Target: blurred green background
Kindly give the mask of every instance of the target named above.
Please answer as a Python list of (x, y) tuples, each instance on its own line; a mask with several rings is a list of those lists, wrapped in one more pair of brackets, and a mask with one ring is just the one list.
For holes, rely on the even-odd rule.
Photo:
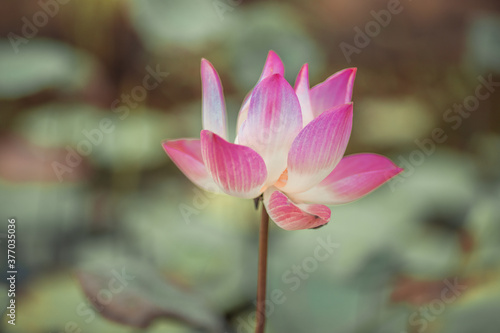
[(2, 313), (7, 303), (7, 219), (16, 218), (17, 314), (15, 327), (3, 313), (0, 332), (56, 333), (65, 332), (252, 332), (255, 292), (259, 215), (252, 201), (204, 193), (188, 181), (163, 152), (161, 140), (197, 136), (201, 128), (200, 58), (209, 59), (219, 72), (224, 88), (231, 130), (242, 100), (258, 79), (269, 49), (277, 51), (285, 65), (287, 79), (293, 83), (302, 63), (309, 62), (312, 86), (345, 67), (358, 67), (354, 96), (354, 126), (347, 153), (370, 152), (384, 154), (407, 171), (357, 203), (332, 207), (332, 221), (322, 229), (288, 232), (271, 224), (268, 287), (268, 332), (405, 333), (421, 332), (498, 333), (500, 324), (500, 7), (498, 1), (323, 0), (313, 1), (204, 0), (84, 1), (69, 0), (5, 1), (0, 16), (0, 158), (1, 263), (0, 302)]

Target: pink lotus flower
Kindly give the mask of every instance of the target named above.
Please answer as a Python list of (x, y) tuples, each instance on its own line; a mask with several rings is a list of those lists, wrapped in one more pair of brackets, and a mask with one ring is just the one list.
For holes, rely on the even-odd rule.
[(402, 171), (386, 157), (374, 154), (356, 154), (343, 157), (351, 132), (353, 111), (352, 92), (356, 69), (352, 68), (335, 73), (323, 82), (310, 89), (307, 63), (299, 72), (294, 89), (284, 78), (284, 66), (277, 54), (270, 51), (258, 83), (245, 100), (239, 114), (235, 144), (228, 142), (225, 105), (222, 86), (217, 72), (207, 60), (203, 59), (201, 63), (203, 128), (200, 139), (182, 139), (162, 142), (165, 151), (179, 168), (193, 183), (210, 192), (223, 193), (242, 198), (255, 198), (263, 194), (264, 204), (271, 218), (282, 228), (288, 230), (315, 228), (330, 222), (331, 211), (326, 205), (344, 204), (359, 199)]

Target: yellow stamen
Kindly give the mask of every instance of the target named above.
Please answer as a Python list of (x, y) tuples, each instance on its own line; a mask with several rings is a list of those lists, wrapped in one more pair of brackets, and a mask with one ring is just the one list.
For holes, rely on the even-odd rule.
[(288, 171), (286, 168), (285, 170), (281, 175), (278, 180), (274, 185), (274, 186), (279, 187), (284, 187), (286, 184), (288, 180)]

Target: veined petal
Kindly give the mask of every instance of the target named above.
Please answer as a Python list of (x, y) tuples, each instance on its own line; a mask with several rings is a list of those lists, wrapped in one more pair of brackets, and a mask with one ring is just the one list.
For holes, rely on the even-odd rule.
[(216, 134), (207, 130), (201, 130), (201, 153), (207, 169), (218, 186), (226, 193), (233, 196), (244, 198), (253, 198), (259, 195), (266, 180), (267, 174), (265, 163), (260, 155), (250, 148), (228, 142)]
[(221, 189), (217, 186), (208, 172), (203, 162), (201, 152), (200, 139), (180, 139), (178, 140), (165, 141), (161, 144), (167, 154), (177, 166), (193, 183), (207, 191), (217, 193), (222, 193)]
[(303, 122), (303, 126), (307, 125), (311, 121), (315, 118), (312, 112), (310, 97), (309, 86), (309, 81), (308, 64), (304, 64), (297, 77), (295, 84), (295, 91), (300, 103), (302, 115)]
[(302, 119), (299, 102), (293, 89), (281, 74), (275, 74), (268, 77), (258, 84), (254, 90), (251, 98), (248, 112), (248, 116), (242, 127), (238, 137), (238, 143), (250, 147), (262, 156), (266, 164), (268, 175), (267, 185), (273, 184), (280, 176), (286, 168), (288, 151), (294, 139), (300, 131), (302, 127)]
[(355, 77), (357, 69), (355, 68), (348, 68), (334, 74), (323, 82), (310, 89), (311, 106), (314, 117), (318, 116), (325, 111), (335, 106), (350, 103), (352, 99), (352, 94)]
[(324, 178), (330, 174), (341, 159), (345, 151), (350, 136), (352, 125), (352, 103), (334, 107), (323, 113), (305, 126), (295, 139), (288, 154), (288, 179), (286, 185), (280, 189), (285, 192), (290, 193), (302, 192), (311, 188), (321, 182)]
[(327, 206), (316, 204), (295, 204), (284, 194), (274, 188), (270, 188), (264, 192), (264, 204), (270, 217), (277, 225), (286, 230), (296, 230), (316, 228), (329, 222), (331, 215), (331, 211)]
[[(279, 57), (274, 51), (270, 50), (267, 57), (263, 70), (257, 84), (261, 82), (264, 79), (271, 75), (276, 74), (280, 74), (284, 77), (284, 65)], [(241, 108), (238, 115), (237, 126), (237, 134), (241, 128), (241, 126), (246, 119), (248, 114), (248, 110), (250, 101), (250, 96), (252, 95), (252, 91), (250, 91), (245, 98)]]
[(226, 110), (222, 86), (218, 74), (210, 62), (202, 58), (201, 65), (202, 91), (202, 113), (203, 129), (209, 130), (215, 133), (225, 139), (227, 139)]
[(302, 202), (310, 202), (326, 204), (341, 204), (350, 202), (358, 199), (374, 190), (387, 181), (404, 170), (382, 155), (368, 154), (356, 154), (344, 157), (333, 171), (320, 183), (316, 186), (305, 192), (294, 194), (293, 199)]

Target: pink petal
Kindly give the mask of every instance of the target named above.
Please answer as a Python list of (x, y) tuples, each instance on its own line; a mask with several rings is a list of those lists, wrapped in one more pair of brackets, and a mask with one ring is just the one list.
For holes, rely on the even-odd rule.
[(254, 90), (250, 102), (247, 120), (244, 123), (238, 136), (238, 143), (250, 147), (262, 156), (267, 166), (268, 178), (266, 185), (273, 184), (280, 176), (286, 168), (288, 151), (295, 137), (300, 131), (302, 127), (302, 119), (299, 101), (293, 89), (285, 79), (279, 73), (268, 77), (258, 84)]
[(230, 195), (245, 198), (253, 198), (259, 195), (266, 179), (267, 175), (265, 164), (261, 156), (250, 148), (228, 142), (217, 135), (207, 130), (201, 130), (201, 150), (202, 156), (208, 171), (212, 176), (215, 182), (226, 193)]
[(162, 145), (167, 154), (177, 166), (193, 183), (210, 192), (219, 193), (223, 193), (218, 186), (217, 186), (208, 172), (203, 162), (201, 152), (200, 140), (196, 139), (179, 139), (181, 140), (164, 141)]
[(284, 77), (284, 66), (280, 58), (274, 51), (270, 50), (267, 57), (263, 70), (260, 77), (258, 81), (258, 83), (260, 82), (267, 77), (272, 75), (275, 74), (279, 74)]
[(288, 156), (288, 180), (286, 184), (282, 189), (285, 192), (295, 193), (304, 191), (316, 185), (332, 172), (335, 167), (341, 159), (345, 151), (350, 136), (352, 125), (352, 104), (345, 104), (333, 108), (323, 113), (312, 121), (298, 134), (291, 147)]
[(356, 76), (356, 68), (348, 68), (334, 74), (323, 82), (311, 88), (310, 93), (312, 111), (315, 118), (323, 112), (335, 106), (350, 103), (352, 99), (352, 94), (355, 76)]
[(308, 64), (304, 64), (297, 77), (295, 84), (295, 91), (299, 100), (301, 108), (303, 121), (303, 126), (307, 125), (311, 121), (315, 118), (312, 112), (310, 97), (309, 87), (309, 83)]
[(297, 193), (292, 197), (300, 202), (310, 202), (326, 204), (341, 204), (350, 202), (358, 199), (374, 190), (393, 177), (403, 171), (389, 159), (383, 156), (375, 154), (355, 154), (343, 158), (332, 172), (321, 183), (307, 191), (302, 193)]
[[(280, 74), (284, 77), (284, 65), (279, 57), (274, 51), (270, 50), (267, 57), (263, 70), (257, 84), (261, 82), (264, 79), (271, 75), (276, 74)], [(250, 100), (250, 97), (253, 91), (251, 91), (246, 97), (243, 103), (238, 116), (237, 125), (237, 131), (241, 130), (241, 126), (247, 117)]]
[(270, 217), (277, 225), (286, 230), (296, 230), (316, 228), (329, 222), (331, 216), (331, 212), (329, 208), (323, 205), (313, 204), (295, 204), (283, 193), (272, 188), (264, 192), (264, 204)]
[(202, 99), (203, 129), (209, 130), (215, 133), (225, 139), (227, 138), (226, 111), (223, 93), (223, 89), (218, 74), (210, 62), (202, 58), (201, 65), (202, 91)]

